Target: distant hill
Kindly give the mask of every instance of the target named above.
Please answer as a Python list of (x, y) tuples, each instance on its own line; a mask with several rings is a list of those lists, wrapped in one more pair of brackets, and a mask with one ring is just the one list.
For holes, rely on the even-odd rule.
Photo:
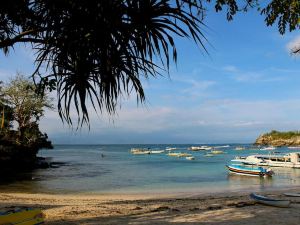
[(295, 131), (281, 132), (274, 130), (269, 133), (263, 134), (258, 137), (255, 142), (255, 145), (263, 145), (282, 146), (300, 146), (300, 131)]

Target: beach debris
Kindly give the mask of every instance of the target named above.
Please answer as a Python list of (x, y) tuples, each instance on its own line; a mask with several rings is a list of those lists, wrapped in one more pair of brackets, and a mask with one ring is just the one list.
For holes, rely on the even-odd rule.
[(141, 210), (142, 208), (138, 206), (133, 209), (134, 210)]

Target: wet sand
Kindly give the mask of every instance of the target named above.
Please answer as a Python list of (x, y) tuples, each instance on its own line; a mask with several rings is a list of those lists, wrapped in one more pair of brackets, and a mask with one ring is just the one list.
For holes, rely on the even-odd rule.
[(291, 198), (283, 196), (282, 193), (287, 191), (300, 192), (299, 190), (285, 190), (262, 193), (273, 197), (285, 199), (290, 199), (292, 203), (290, 208), (279, 208), (257, 204), (249, 198), (249, 193), (229, 193), (207, 194), (188, 193), (156, 194), (133, 194), (127, 195), (123, 194), (115, 195), (85, 194), (67, 195), (12, 193), (0, 193), (0, 209), (12, 206), (21, 206), (41, 208), (46, 215), (46, 224), (53, 225), (63, 224), (67, 225), (82, 224), (99, 224), (103, 225), (122, 224), (172, 224), (176, 225), (183, 224), (227, 225), (244, 224), (263, 225), (267, 224), (278, 225), (284, 224), (295, 225), (300, 225), (300, 198)]

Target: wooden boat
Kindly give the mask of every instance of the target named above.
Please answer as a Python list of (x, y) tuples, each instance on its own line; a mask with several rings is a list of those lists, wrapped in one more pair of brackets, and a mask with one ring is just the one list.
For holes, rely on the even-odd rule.
[(0, 224), (12, 224), (33, 225), (44, 224), (44, 222), (45, 214), (39, 209), (23, 208), (15, 208), (8, 210), (4, 211), (0, 211)]
[(228, 168), (231, 173), (240, 174), (238, 175), (256, 176), (262, 177), (267, 176), (271, 176), (275, 173), (273, 171), (269, 169), (265, 169), (261, 167), (248, 167), (241, 165), (227, 165), (226, 167)]
[(300, 193), (282, 193), (286, 196), (291, 197), (300, 197)]
[(272, 206), (281, 207), (289, 207), (291, 202), (288, 200), (275, 199), (266, 197), (261, 195), (256, 195), (258, 194), (251, 193), (250, 195), (250, 199), (251, 198), (257, 202), (263, 204)]

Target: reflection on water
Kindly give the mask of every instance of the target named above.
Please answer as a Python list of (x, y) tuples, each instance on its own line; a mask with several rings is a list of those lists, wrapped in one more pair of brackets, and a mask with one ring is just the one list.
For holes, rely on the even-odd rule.
[[(205, 192), (228, 190), (259, 190), (274, 189), (282, 187), (300, 186), (300, 169), (282, 168), (271, 168), (276, 174), (271, 178), (263, 178), (229, 174), (225, 166), (237, 155), (244, 156), (256, 153), (258, 149), (243, 151), (236, 151), (234, 145), (230, 148), (226, 149), (227, 154), (214, 155), (213, 157), (205, 157), (206, 151), (191, 152), (196, 159), (192, 161), (181, 158), (167, 156), (166, 154), (144, 155), (133, 155), (129, 153), (130, 148), (135, 147), (165, 149), (168, 145), (96, 145), (92, 146), (55, 146), (54, 150), (41, 151), (40, 155), (44, 157), (53, 157), (53, 161), (57, 162), (56, 168), (42, 169), (15, 174), (11, 174), (7, 173), (0, 175), (0, 191), (7, 191), (41, 192), (52, 193), (73, 192), (71, 193), (82, 192), (112, 193), (121, 192), (145, 192), (178, 191), (189, 190)], [(187, 152), (187, 148), (192, 145), (177, 145), (176, 147), (182, 152)], [(289, 150), (282, 148), (279, 150), (284, 153)]]

